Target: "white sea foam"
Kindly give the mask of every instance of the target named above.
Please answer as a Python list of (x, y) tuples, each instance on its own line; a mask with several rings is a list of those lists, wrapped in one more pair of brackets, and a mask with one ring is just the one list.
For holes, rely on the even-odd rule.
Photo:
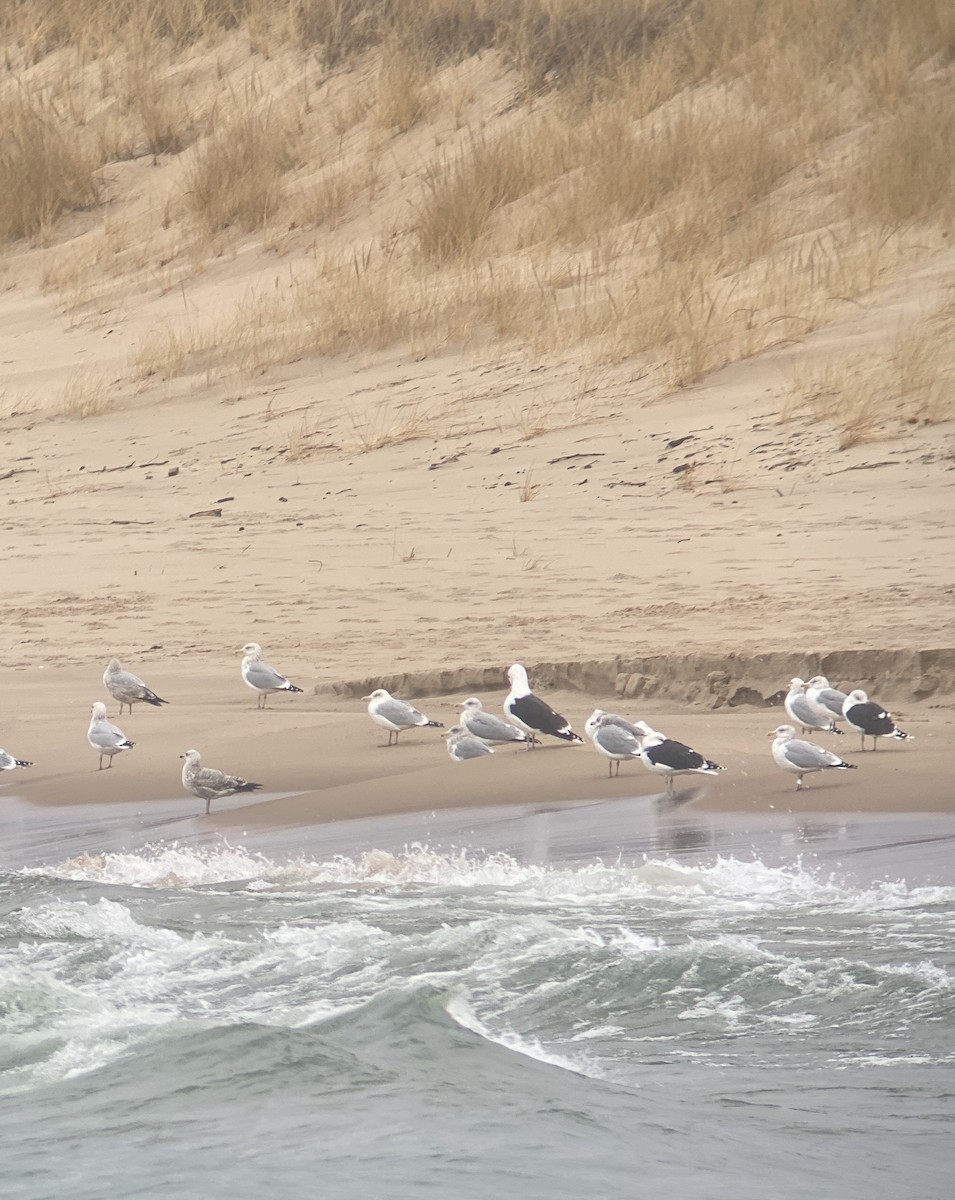
[(339, 856), (321, 861), (302, 856), (279, 862), (225, 842), (214, 848), (198, 848), (162, 842), (135, 852), (79, 855), (51, 868), (23, 873), (146, 888), (187, 888), (242, 883), (253, 890), (284, 890), (319, 885), (325, 887), (374, 886), (514, 889), (552, 903), (590, 905), (602, 898), (679, 898), (742, 910), (763, 906), (822, 904), (861, 914), (955, 903), (955, 887), (910, 888), (902, 882), (880, 883), (863, 889), (804, 868), (801, 863), (778, 868), (761, 862), (719, 858), (708, 866), (690, 866), (671, 860), (655, 860), (633, 866), (607, 866), (599, 862), (572, 869), (523, 864), (504, 853), (486, 855), (462, 849), (445, 853), (417, 843), (397, 853), (374, 848), (354, 857)]

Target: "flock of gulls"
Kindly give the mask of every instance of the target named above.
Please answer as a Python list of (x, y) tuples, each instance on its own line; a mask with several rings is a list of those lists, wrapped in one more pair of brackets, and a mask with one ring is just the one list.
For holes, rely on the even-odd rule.
[[(874, 751), (880, 737), (909, 741), (913, 737), (897, 727), (891, 714), (859, 688), (846, 693), (832, 687), (824, 676), (792, 679), (783, 705), (792, 724), (781, 724), (771, 731), (773, 760), (783, 770), (797, 776), (796, 791), (801, 790), (806, 775), (822, 771), (857, 769), (829, 750), (796, 735), (822, 733), (843, 735), (842, 722), (860, 734), (863, 753), (869, 737)], [(496, 746), (518, 743), (532, 751), (545, 735), (573, 744), (585, 744), (566, 719), (532, 691), (525, 666), (515, 662), (506, 672), (511, 687), (502, 704), (503, 718), (487, 711), (477, 696), (461, 701), (460, 720), (445, 733), (447, 750), (452, 761), (461, 762), (493, 754)], [(672, 793), (674, 778), (689, 774), (713, 775), (727, 769), (692, 748), (658, 731), (642, 720), (634, 721), (598, 708), (588, 717), (583, 730), (596, 751), (608, 760), (608, 777), (618, 776), (621, 762), (638, 759), (648, 771), (664, 778), (667, 794)], [(236, 793), (257, 791), (263, 786), (203, 765), (198, 750), (190, 749), (181, 755), (183, 789), (205, 802), (205, 813), (209, 814), (212, 801)], [(409, 703), (381, 688), (364, 697), (370, 719), (388, 732), (388, 746), (396, 745), (401, 732), (418, 728), (445, 728)], [(265, 708), (271, 693), (303, 691), (264, 660), (261, 645), (251, 642), (242, 647), (241, 678), (256, 694), (257, 707)], [(87, 740), (100, 759), (98, 769), (110, 768), (114, 757), (136, 745), (108, 717), (106, 704), (97, 700), (92, 706)], [(141, 702), (158, 708), (168, 703), (113, 657), (102, 676), (106, 690), (122, 709)], [(31, 767), (35, 764), (0, 750), (0, 771)]]
[[(875, 749), (880, 736), (910, 741), (912, 736), (897, 728), (891, 714), (859, 688), (846, 693), (833, 688), (825, 677), (815, 676), (807, 682), (793, 677), (783, 704), (792, 724), (782, 724), (771, 731), (773, 760), (782, 769), (797, 776), (796, 790), (801, 790), (805, 776), (819, 771), (857, 768), (825, 748), (797, 736), (796, 725), (802, 733), (825, 732), (842, 736), (838, 724), (843, 721), (860, 734), (862, 751), (869, 736)], [(526, 669), (516, 662), (507, 671), (511, 689), (501, 705), (508, 721), (484, 710), (481, 700), (473, 696), (461, 702), (461, 719), (446, 734), (448, 754), (456, 762), (493, 754), (495, 744), (522, 743), (532, 751), (541, 733), (575, 744), (585, 743), (566, 719), (531, 690)], [(667, 793), (671, 793), (675, 776), (690, 774), (714, 775), (726, 769), (689, 746), (658, 731), (642, 720), (633, 721), (598, 708), (589, 716), (583, 729), (596, 750), (608, 759), (608, 776), (616, 776), (623, 761), (637, 759), (651, 772), (664, 777)], [(388, 745), (396, 744), (402, 730), (425, 727), (443, 727), (409, 703), (380, 688), (367, 696), (369, 716), (389, 733)]]

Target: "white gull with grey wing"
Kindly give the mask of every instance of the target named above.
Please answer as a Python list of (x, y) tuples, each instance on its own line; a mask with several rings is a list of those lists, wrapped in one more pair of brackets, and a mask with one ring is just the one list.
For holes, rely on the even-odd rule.
[(807, 694), (807, 685), (800, 677), (795, 677), (790, 682), (789, 690), (784, 700), (784, 708), (791, 721), (800, 727), (801, 732), (824, 731), (841, 734), (841, 730), (835, 729), (828, 715), (823, 716), (811, 702)]
[(846, 763), (834, 753), (814, 743), (796, 738), (796, 729), (790, 725), (781, 725), (768, 734), (773, 737), (772, 752), (774, 760), (779, 767), (786, 771), (797, 775), (796, 791), (801, 790), (804, 775), (832, 769), (856, 769), (855, 764)]
[(481, 700), (473, 696), (462, 701), (461, 724), (467, 733), (485, 742), (494, 743), (526, 743), (530, 741), (531, 736), (516, 726), (484, 710)]
[(263, 652), (260, 643), (249, 642), (240, 651), (244, 655), (241, 665), (241, 672), (244, 682), (257, 693), (257, 707), (265, 708), (269, 694), (279, 692), (302, 693), (302, 689), (293, 684), (283, 675), (262, 659)]
[(409, 703), (391, 695), (386, 689), (381, 688), (362, 698), (368, 701), (368, 714), (375, 723), (388, 730), (389, 738), (387, 745), (397, 744), (398, 737), (403, 730), (418, 727), (426, 727), (443, 728), (443, 723), (432, 720)]
[(447, 742), (447, 751), (452, 760), (458, 762), (483, 757), (494, 753), (493, 749), (483, 740), (468, 733), (466, 729), (458, 724), (450, 728), (446, 734)]
[(111, 768), (113, 757), (125, 750), (133, 748), (135, 743), (126, 738), (122, 731), (107, 720), (107, 709), (104, 703), (97, 701), (91, 706), (91, 719), (88, 731), (88, 742), (99, 755), (99, 768), (101, 771), (104, 755), (108, 760), (107, 766)]

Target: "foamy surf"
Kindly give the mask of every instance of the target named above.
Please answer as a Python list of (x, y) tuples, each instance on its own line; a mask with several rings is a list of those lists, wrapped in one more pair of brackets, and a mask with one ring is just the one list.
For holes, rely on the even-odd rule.
[(164, 841), (133, 852), (80, 854), (51, 867), (23, 870), (23, 874), (138, 888), (168, 889), (242, 885), (265, 890), (314, 885), (327, 887), (369, 884), (402, 887), (515, 889), (567, 904), (592, 902), (601, 898), (671, 896), (733, 904), (837, 904), (855, 912), (950, 905), (955, 899), (955, 887), (910, 887), (903, 881), (884, 881), (865, 888), (850, 886), (835, 874), (805, 867), (800, 859), (788, 866), (768, 866), (759, 861), (719, 857), (707, 865), (690, 865), (670, 859), (650, 860), (636, 866), (608, 865), (598, 862), (575, 868), (527, 865), (504, 853), (484, 854), (468, 849), (445, 851), (417, 843), (397, 852), (375, 848), (352, 857), (341, 855), (325, 860), (300, 856), (279, 860), (226, 843), (202, 848)]
[[(850, 1198), (858, 1176), (870, 1194), (897, 1170), (881, 1150), (887, 1143), (912, 1147), (905, 1170), (920, 1179), (920, 1199), (932, 1197), (932, 1140), (914, 1138), (903, 1108), (914, 1103), (933, 1129), (948, 1128), (936, 1071), (955, 1060), (955, 888), (855, 881), (798, 860), (783, 866), (725, 856), (690, 863), (660, 856), (633, 863), (527, 864), (508, 854), (417, 844), (348, 855), (270, 855), (223, 843), (158, 843), (139, 850), (81, 855), (0, 878), (0, 1135), (5, 1163), (42, 1161), (51, 1144), (89, 1147), (85, 1171), (95, 1174), (96, 1150), (134, 1132), (144, 1145), (176, 1144), (176, 1156), (210, 1196), (254, 1145), (269, 1137), (307, 1161), (309, 1178), (327, 1175), (346, 1155), (351, 1175), (372, 1157), (378, 1175), (402, 1148), (417, 1144), (433, 1170), (435, 1140), (495, 1147), (513, 1178), (531, 1137), (556, 1160), (576, 1137), (605, 1163), (639, 1131), (667, 1129), (667, 1138), (639, 1136), (640, 1172), (668, 1178), (674, 1130), (691, 1138), (697, 1161), (737, 1162), (739, 1149), (803, 1166), (791, 1139), (808, 1111), (841, 1134), (856, 1165), (837, 1190)], [(628, 1194), (629, 1180), (597, 1170), (602, 1194)], [(732, 1196), (748, 1198), (744, 1179), (733, 1177)]]

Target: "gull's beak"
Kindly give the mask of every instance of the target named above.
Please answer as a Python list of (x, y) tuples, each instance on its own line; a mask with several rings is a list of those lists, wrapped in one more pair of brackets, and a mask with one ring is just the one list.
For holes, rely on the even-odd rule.
[(371, 695), (366, 695), (359, 698), (363, 699), (361, 700), (366, 700), (366, 701), (371, 699)]
[(771, 737), (775, 737), (776, 735), (776, 731), (775, 729), (771, 731), (768, 731), (766, 736)]

